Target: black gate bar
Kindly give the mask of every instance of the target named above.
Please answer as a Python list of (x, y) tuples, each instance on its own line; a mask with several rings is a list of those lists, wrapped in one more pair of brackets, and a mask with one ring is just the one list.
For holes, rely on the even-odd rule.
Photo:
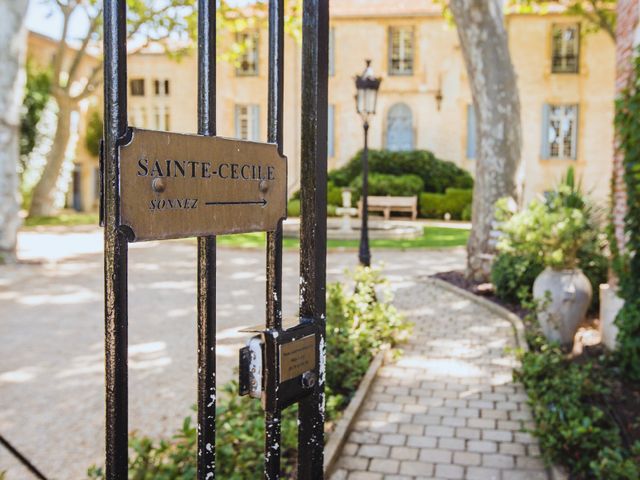
[[(284, 0), (269, 0), (268, 11), (269, 49), (268, 62), (268, 98), (267, 141), (277, 144), (279, 153), (283, 154), (283, 96), (284, 74)], [(282, 257), (283, 253), (282, 222), (279, 222), (275, 232), (267, 232), (266, 261), (266, 329), (278, 331), (282, 331)], [(281, 411), (265, 409), (265, 450), (264, 479), (278, 479), (280, 474), (281, 446)], [(278, 365), (274, 364), (265, 370), (265, 388), (275, 388), (278, 376)], [(266, 348), (271, 349), (274, 345), (268, 344)], [(275, 358), (274, 354), (269, 358)]]
[(304, 0), (303, 7), (301, 134), (301, 188), (300, 267), (301, 284), (300, 301), (300, 317), (316, 323), (320, 329), (317, 356), (320, 362), (320, 377), (314, 386), (313, 393), (299, 402), (299, 430), (298, 479), (323, 479), (324, 441), (324, 412), (325, 400), (324, 391), (325, 375), (324, 368), (325, 346), (326, 280), (326, 243), (327, 133), (328, 67), (329, 0)]
[[(198, 259), (197, 274), (198, 354), (198, 405), (197, 480), (211, 480), (215, 478), (216, 386), (216, 236), (198, 237), (197, 255)], [(216, 0), (198, 0), (198, 134), (212, 136), (216, 133)]]
[(128, 383), (127, 365), (128, 329), (127, 294), (127, 269), (128, 247), (126, 234), (119, 227), (119, 204), (117, 140), (126, 134), (127, 89), (126, 56), (126, 0), (104, 0), (104, 165), (103, 172), (104, 214), (105, 335), (106, 437), (106, 479), (111, 480), (127, 479), (128, 413)]

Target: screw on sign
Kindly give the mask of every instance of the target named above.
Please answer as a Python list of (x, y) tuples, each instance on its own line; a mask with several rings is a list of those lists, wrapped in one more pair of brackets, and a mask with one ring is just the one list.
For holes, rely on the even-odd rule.
[(267, 231), (266, 301), (265, 324), (240, 355), (241, 392), (260, 398), (265, 411), (265, 457), (264, 478), (280, 478), (280, 418), (282, 410), (296, 403), (299, 407), (298, 478), (303, 480), (323, 478), (324, 384), (324, 354), (325, 320), (328, 28), (329, 17), (328, 0), (304, 0), (302, 24), (301, 181), (302, 208), (300, 250), (301, 301), (296, 325), (284, 329), (282, 322), (282, 221), (286, 214), (287, 163), (282, 151), (284, 68), (284, 0), (269, 0), (268, 132), (265, 144), (216, 137), (216, 34), (215, 29), (216, 1), (198, 0), (198, 136), (136, 129), (127, 127), (126, 0), (104, 0), (104, 88), (105, 134), (101, 155), (102, 194), (101, 213), (105, 243), (106, 479), (127, 479), (128, 393), (127, 343), (128, 312), (127, 307), (128, 246), (129, 242), (198, 236), (197, 256), (198, 434), (197, 480), (215, 479), (216, 317), (216, 234)]

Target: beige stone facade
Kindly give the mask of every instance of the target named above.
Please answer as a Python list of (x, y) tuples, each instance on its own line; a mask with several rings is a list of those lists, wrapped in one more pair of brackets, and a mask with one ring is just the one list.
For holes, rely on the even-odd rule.
[[(329, 96), (329, 164), (332, 169), (346, 163), (362, 146), (362, 127), (354, 105), (354, 75), (362, 72), (365, 59), (371, 59), (376, 74), (383, 77), (376, 115), (371, 122), (370, 145), (374, 148), (415, 148), (432, 150), (438, 157), (474, 171), (472, 101), (456, 29), (443, 18), (438, 6), (416, 7), (414, 2), (374, 0), (373, 4), (357, 0), (332, 3)], [(553, 186), (570, 165), (574, 165), (586, 189), (603, 202), (608, 200), (611, 174), (615, 56), (614, 43), (604, 33), (586, 34), (579, 32), (579, 20), (559, 14), (539, 15), (509, 14), (507, 18), (511, 52), (518, 78), (522, 108), (524, 196), (527, 200)], [(161, 53), (140, 53), (129, 57), (128, 68), (130, 86), (128, 107), (130, 123), (135, 126), (184, 132), (197, 132), (197, 62), (194, 54), (175, 60)], [(217, 87), (217, 134), (266, 141), (268, 33), (264, 30), (256, 34), (256, 54), (249, 48), (239, 62), (244, 68), (222, 61), (218, 62)], [(289, 159), (289, 192), (293, 192), (299, 185), (300, 115), (300, 46), (291, 38), (286, 39), (284, 151)], [(553, 35), (555, 30), (577, 36), (569, 45), (574, 49), (575, 73), (555, 73)]]

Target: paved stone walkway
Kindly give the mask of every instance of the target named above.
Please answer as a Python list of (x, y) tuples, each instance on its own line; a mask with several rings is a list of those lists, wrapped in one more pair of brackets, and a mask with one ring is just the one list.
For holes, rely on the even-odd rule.
[(517, 360), (504, 348), (516, 346), (514, 333), (510, 323), (481, 307), (437, 286), (420, 282), (396, 291), (396, 303), (415, 324), (414, 332), (399, 361), (382, 367), (345, 446), (332, 480), (399, 480), (435, 478), (456, 479), (536, 480), (548, 478), (536, 439), (521, 430), (532, 426), (532, 418), (526, 402), (527, 398), (522, 386), (512, 381), (512, 370)]

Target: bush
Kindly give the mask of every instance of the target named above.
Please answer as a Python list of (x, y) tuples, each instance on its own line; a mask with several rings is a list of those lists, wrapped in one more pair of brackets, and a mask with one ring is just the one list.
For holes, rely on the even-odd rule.
[(536, 278), (543, 270), (543, 265), (534, 257), (509, 253), (500, 253), (496, 258), (493, 264), (491, 272), (491, 281), (494, 286), (496, 294), (500, 299), (516, 303), (522, 303), (531, 297), (533, 284)]
[(425, 193), (421, 194), (419, 204), (421, 217), (442, 219), (446, 213), (450, 214), (452, 219), (459, 220), (465, 219), (464, 217), (470, 218), (472, 199), (473, 195), (472, 190), (459, 189), (455, 188), (448, 188), (444, 194), (434, 193)]
[(300, 215), (300, 200), (298, 199), (290, 199), (287, 205), (287, 216), (290, 217), (299, 217)]
[[(388, 195), (393, 196), (418, 196), (423, 190), (424, 184), (421, 178), (416, 175), (411, 174), (407, 175), (391, 175), (387, 174), (371, 173), (368, 179), (368, 191), (369, 195), (373, 195), (384, 196)], [(353, 206), (358, 200), (361, 196), (362, 182), (362, 176), (360, 175), (349, 184), (353, 192), (352, 197)]]
[[(444, 193), (447, 188), (471, 189), (473, 185), (473, 180), (470, 173), (451, 162), (438, 159), (431, 152), (423, 150), (403, 151), (369, 150), (369, 168), (371, 173), (385, 174), (398, 176), (410, 174), (416, 175), (422, 179), (424, 185), (423, 190), (427, 192), (438, 193)], [(344, 166), (329, 173), (329, 179), (337, 186), (343, 187), (349, 185), (361, 174), (362, 168), (361, 150)]]
[(629, 448), (624, 444), (621, 433), (612, 416), (598, 405), (597, 400), (609, 392), (599, 370), (594, 369), (592, 362), (581, 364), (568, 361), (558, 346), (542, 344), (539, 350), (521, 354), (522, 367), (514, 375), (515, 379), (523, 383), (527, 391), (536, 423), (533, 433), (539, 438), (543, 454), (549, 462), (562, 464), (569, 468), (573, 478), (600, 478), (610, 480), (638, 479), (640, 475), (640, 465), (637, 460), (640, 453), (639, 442)]
[[(336, 420), (355, 392), (373, 357), (383, 345), (395, 346), (409, 335), (410, 326), (391, 304), (385, 282), (377, 270), (359, 267), (352, 276), (356, 286), (355, 292), (338, 283), (328, 285), (327, 312), (327, 355), (325, 391), (326, 399), (326, 421), (331, 422)], [(217, 404), (216, 465), (218, 478), (237, 480), (261, 478), (263, 467), (264, 430), (264, 413), (259, 401), (248, 397), (238, 397), (238, 382), (232, 382), (224, 387)], [(178, 432), (170, 439), (156, 440), (135, 434), (130, 435), (129, 477), (141, 480), (196, 479), (196, 463), (197, 433), (189, 416)], [(282, 478), (291, 478), (295, 469), (297, 428), (297, 406), (292, 406), (282, 413)], [(87, 471), (90, 479), (104, 479), (104, 469), (92, 467)]]

